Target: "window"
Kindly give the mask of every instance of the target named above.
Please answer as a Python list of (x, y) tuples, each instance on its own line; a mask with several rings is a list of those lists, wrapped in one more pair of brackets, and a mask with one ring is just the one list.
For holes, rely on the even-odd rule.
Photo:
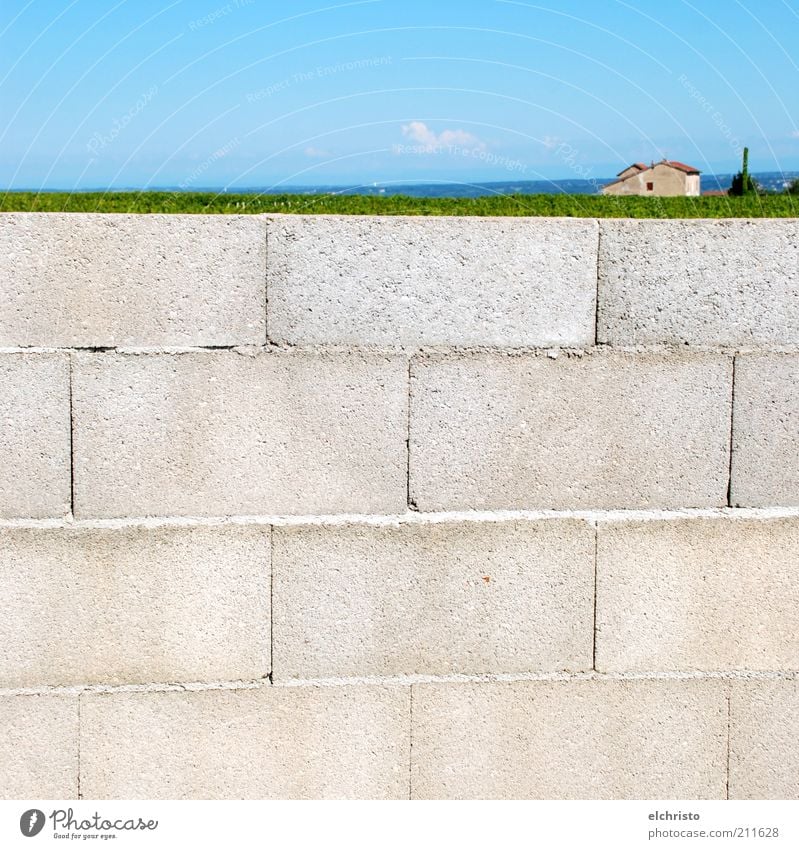
[(647, 182), (646, 187), (648, 192), (649, 191), (653, 191), (654, 189), (654, 183), (652, 182)]

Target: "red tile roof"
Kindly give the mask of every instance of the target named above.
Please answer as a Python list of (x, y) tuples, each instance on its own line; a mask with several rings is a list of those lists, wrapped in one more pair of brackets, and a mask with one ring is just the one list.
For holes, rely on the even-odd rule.
[(701, 173), (697, 168), (678, 161), (670, 161), (665, 159), (660, 163), (655, 164), (665, 164), (689, 174), (697, 174)]
[(619, 176), (632, 168), (636, 169), (640, 172), (655, 166), (664, 164), (688, 174), (701, 174), (700, 170), (694, 167), (678, 161), (662, 159), (660, 162), (654, 163), (650, 166), (640, 162), (637, 162), (627, 167), (616, 175)]
[(620, 172), (616, 175), (619, 176), (627, 171), (631, 168), (635, 168), (639, 171), (646, 170), (648, 166), (641, 162), (637, 162), (632, 164), (632, 165), (625, 168)]

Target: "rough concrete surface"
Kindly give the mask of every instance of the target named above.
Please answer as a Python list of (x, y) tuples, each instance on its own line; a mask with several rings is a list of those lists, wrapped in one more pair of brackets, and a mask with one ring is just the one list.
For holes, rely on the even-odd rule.
[(61, 354), (16, 354), (0, 354), (0, 518), (42, 518), (63, 516), (70, 510), (70, 414), (69, 357)]
[(606, 681), (422, 684), (413, 686), (412, 786), (414, 799), (700, 799), (725, 798), (726, 765), (727, 701), (723, 682), (686, 680), (634, 681)]
[(407, 798), (409, 765), (409, 687), (350, 686), (346, 687), (264, 687), (255, 689), (184, 692), (118, 693), (81, 696), (81, 788), (85, 798), (166, 799)]
[(274, 514), (278, 513), (401, 512), (406, 505), (407, 364), (404, 359), (364, 353), (270, 352), (249, 356), (227, 351), (172, 355), (87, 355), (75, 358), (74, 375), (75, 513), (81, 516)]
[(600, 222), (598, 342), (624, 346), (665, 342), (678, 344), (731, 346), (766, 344), (799, 345), (799, 220), (726, 220), (606, 220)]
[(104, 530), (23, 528), (0, 528), (0, 573), (4, 576), (3, 615), (0, 619), (0, 687), (23, 687), (101, 683), (106, 684), (254, 679), (270, 674), (270, 548), (268, 527), (241, 527), (129, 528)]
[(799, 693), (799, 681), (778, 681), (736, 682), (732, 689), (730, 716), (730, 798), (735, 799), (799, 800)]
[(799, 355), (777, 354), (736, 356), (732, 471), (731, 478), (731, 502), (737, 506), (799, 506)]
[(78, 790), (78, 695), (34, 695), (0, 696), (0, 799), (67, 799), (76, 797)]
[(275, 529), (273, 542), (274, 672), (278, 679), (353, 676), (586, 670), (592, 668), (595, 530), (586, 522), (548, 520), (539, 522), (464, 522), (388, 527), (353, 525), (338, 527), (302, 526)]
[(726, 505), (732, 374), (731, 359), (715, 355), (596, 353), (577, 356), (562, 354), (555, 359), (540, 355), (507, 356), (499, 354), (419, 356), (412, 363), (411, 401), (410, 496), (421, 510), (516, 508), (708, 507)]
[(601, 671), (722, 671), (739, 670), (784, 671), (799, 670), (799, 520), (741, 520), (697, 519), (599, 524), (597, 579), (597, 668)]
[(0, 214), (0, 796), (31, 798), (583, 798), (799, 798), (799, 279), (799, 220), (653, 221), (298, 216), (172, 216)]
[(265, 221), (257, 216), (12, 213), (0, 215), (0, 345), (72, 347), (226, 345), (264, 344), (265, 338)]
[(598, 225), (594, 220), (493, 218), (308, 216), (288, 215), (268, 219), (269, 339), (299, 344), (324, 343), (395, 345), (585, 346), (594, 343)]

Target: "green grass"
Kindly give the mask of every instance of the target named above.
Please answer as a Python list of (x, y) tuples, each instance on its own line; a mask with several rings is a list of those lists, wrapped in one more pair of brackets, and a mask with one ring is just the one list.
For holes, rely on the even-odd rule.
[(458, 215), (595, 217), (600, 218), (686, 218), (799, 217), (799, 195), (775, 194), (745, 198), (711, 197), (687, 198), (611, 197), (591, 195), (511, 195), (476, 198), (414, 198), (403, 196), (288, 195), (224, 194), (185, 192), (34, 193), (30, 192), (8, 192), (0, 197), (0, 211), (143, 213), (277, 213), (391, 215)]

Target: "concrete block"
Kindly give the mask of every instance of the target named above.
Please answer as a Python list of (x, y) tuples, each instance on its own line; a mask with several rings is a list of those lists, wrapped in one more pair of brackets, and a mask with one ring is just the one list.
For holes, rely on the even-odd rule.
[(1, 354), (0, 359), (0, 518), (43, 518), (64, 516), (70, 511), (70, 414), (69, 361), (67, 355), (51, 354)]
[(265, 338), (265, 221), (255, 216), (199, 215), (142, 215), (9, 213), (0, 215), (0, 345), (84, 347), (113, 346), (192, 346), (264, 344)]
[(20, 695), (0, 697), (0, 798), (8, 800), (43, 799), (76, 799), (78, 792), (78, 695)]
[(592, 669), (595, 531), (587, 522), (547, 520), (538, 522), (458, 522), (377, 527), (369, 525), (276, 527), (273, 540), (274, 674), (279, 678), (294, 678), (469, 673), (473, 674)]
[(508, 356), (497, 354), (422, 356), (413, 360), (411, 391), (410, 495), (420, 509), (709, 507), (727, 504), (732, 360), (718, 355), (668, 355), (597, 352), (580, 356), (562, 355), (554, 359), (541, 355)]
[(416, 799), (699, 799), (724, 798), (726, 774), (727, 701), (722, 682), (690, 680), (610, 681), (575, 680), (555, 682), (536, 681), (414, 685), (412, 697), (412, 793)]
[(407, 798), (409, 766), (409, 688), (355, 687), (263, 687), (258, 689), (179, 692), (119, 693), (83, 696), (81, 719), (81, 789), (86, 798), (151, 799), (226, 799)]
[(799, 800), (799, 748), (796, 743), (799, 736), (799, 680), (762, 680), (733, 683), (730, 710), (730, 765), (729, 790), (731, 799)]
[(799, 574), (795, 568), (799, 554), (799, 520), (744, 520), (698, 519), (599, 524), (598, 542), (597, 597), (597, 668), (601, 671), (660, 671), (799, 670)]
[(740, 506), (799, 506), (799, 355), (767, 354), (738, 356), (736, 360), (731, 495), (732, 504)]
[(595, 332), (597, 221), (573, 219), (311, 216), (288, 215), (268, 219), (269, 339), (308, 344), (330, 343), (416, 346), (420, 345), (581, 346), (593, 344)]
[(74, 393), (76, 514), (83, 516), (276, 514), (403, 511), (406, 503), (407, 365), (404, 359), (363, 353), (271, 352), (248, 356), (229, 351), (172, 355), (87, 355), (76, 358)]
[(799, 223), (795, 220), (636, 220), (600, 221), (598, 341), (618, 345), (665, 343), (697, 345), (718, 345), (799, 344)]
[(255, 679), (270, 673), (269, 527), (238, 527), (129, 528), (93, 530), (80, 529), (0, 528), (0, 573), (3, 577), (5, 615), (0, 620), (0, 687), (23, 687), (101, 683), (108, 684)]

